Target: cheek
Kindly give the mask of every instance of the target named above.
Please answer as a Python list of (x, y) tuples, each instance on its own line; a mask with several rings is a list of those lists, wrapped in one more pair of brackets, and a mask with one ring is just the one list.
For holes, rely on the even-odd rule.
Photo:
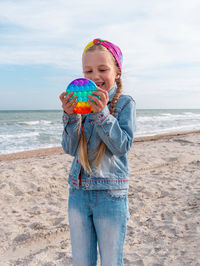
[(90, 79), (90, 75), (88, 73), (84, 73), (84, 77)]
[(107, 80), (109, 84), (113, 85), (115, 81), (114, 77), (112, 76), (107, 79)]

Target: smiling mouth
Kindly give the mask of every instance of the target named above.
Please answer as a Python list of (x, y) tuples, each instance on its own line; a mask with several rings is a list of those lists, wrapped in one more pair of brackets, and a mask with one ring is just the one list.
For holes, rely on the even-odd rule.
[(96, 83), (97, 86), (101, 88), (103, 87), (105, 83), (104, 82), (102, 83)]

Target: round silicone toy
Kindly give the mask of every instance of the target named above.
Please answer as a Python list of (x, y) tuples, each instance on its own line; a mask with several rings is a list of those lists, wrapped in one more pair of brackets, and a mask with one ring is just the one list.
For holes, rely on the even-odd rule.
[(88, 96), (89, 94), (92, 95), (92, 92), (97, 90), (97, 88), (96, 84), (92, 81), (88, 79), (84, 78), (79, 78), (74, 80), (67, 86), (66, 93), (67, 91), (67, 95), (72, 92), (74, 92), (73, 96), (68, 100), (71, 100), (74, 96), (78, 95), (77, 96), (76, 102), (77, 100), (78, 102), (76, 106), (73, 111), (74, 113), (83, 114), (87, 114), (93, 111), (92, 107), (91, 106), (88, 101)]

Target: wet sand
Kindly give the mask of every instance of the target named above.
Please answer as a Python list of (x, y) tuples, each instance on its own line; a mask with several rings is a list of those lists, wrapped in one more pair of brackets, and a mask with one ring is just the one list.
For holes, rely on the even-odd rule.
[[(124, 250), (124, 265), (132, 265), (164, 265), (169, 266), (200, 265), (200, 131), (181, 134), (166, 134), (154, 137), (137, 138), (129, 154), (130, 166), (130, 178), (129, 205), (131, 217), (127, 224), (127, 233)], [(68, 189), (67, 178), (72, 161), (71, 157), (63, 153), (62, 148), (52, 148), (6, 155), (0, 155), (0, 265), (72, 265), (72, 259), (67, 212)]]

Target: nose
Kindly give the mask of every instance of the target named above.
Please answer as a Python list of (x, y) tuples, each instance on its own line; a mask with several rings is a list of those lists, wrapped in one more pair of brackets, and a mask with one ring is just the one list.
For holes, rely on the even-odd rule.
[(92, 72), (92, 79), (94, 82), (99, 80), (99, 72), (95, 70), (95, 71)]

